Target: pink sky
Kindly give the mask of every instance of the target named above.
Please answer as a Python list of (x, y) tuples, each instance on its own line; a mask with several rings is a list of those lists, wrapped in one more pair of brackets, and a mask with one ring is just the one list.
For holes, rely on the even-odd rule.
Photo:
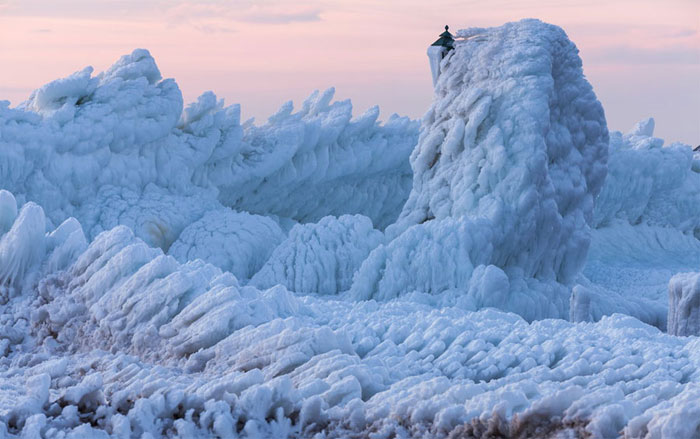
[(188, 103), (205, 90), (212, 90), (229, 103), (241, 103), (244, 118), (255, 116), (260, 124), (284, 102), (292, 98), (297, 106), (312, 90), (336, 86), (338, 99), (352, 98), (358, 115), (372, 105), (379, 105), (385, 118), (393, 112), (420, 118), (430, 104), (432, 92), (426, 49), (448, 23), (452, 30), (474, 26), (490, 26), (531, 16), (562, 26), (579, 48), (584, 65), (584, 71), (605, 108), (610, 129), (626, 131), (638, 120), (651, 116), (656, 118), (656, 135), (667, 140), (700, 145), (700, 4), (697, 0), (541, 1), (462, 0), (458, 1), (393, 0), (389, 1), (296, 1), (78, 0), (0, 0), (0, 99), (9, 99), (15, 106), (41, 85), (92, 64), (98, 72), (112, 64), (118, 57), (138, 47), (149, 48), (165, 77), (175, 77)]

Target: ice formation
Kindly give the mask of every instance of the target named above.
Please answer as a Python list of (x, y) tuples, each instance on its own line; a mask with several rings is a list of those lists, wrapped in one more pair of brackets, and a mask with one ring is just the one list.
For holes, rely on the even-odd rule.
[(269, 259), (253, 278), (250, 284), (262, 288), (268, 288), (280, 284), (295, 292), (322, 294), (326, 295), (337, 294), (350, 288), (353, 276), (372, 249), (376, 248), (383, 240), (383, 234), (374, 229), (368, 217), (344, 215), (338, 218), (329, 216), (314, 224), (297, 225), (291, 230), (288, 239), (276, 248)]
[(700, 336), (700, 273), (682, 273), (675, 276), (670, 280), (669, 285), (668, 333), (681, 336)]
[(364, 214), (382, 229), (394, 221), (411, 189), (411, 173), (408, 157), (418, 138), (418, 123), (393, 114), (383, 125), (378, 122), (379, 109), (373, 108), (354, 120), (350, 101), (332, 102), (334, 89), (312, 95), (296, 113), (289, 101), (263, 125), (241, 124), (239, 105), (226, 107), (209, 91), (183, 110), (182, 94), (173, 79), (162, 79), (154, 60), (146, 50), (137, 50), (94, 78), (91, 67), (42, 87), (16, 109), (0, 103), (0, 182), (22, 202), (30, 199), (45, 207), (50, 222), (56, 225), (72, 215), (81, 221), (89, 237), (120, 224), (133, 228), (137, 236), (166, 250), (187, 226), (201, 218), (205, 212), (224, 206), (247, 212), (303, 222), (314, 222), (327, 215)]
[(596, 227), (600, 227), (622, 221), (632, 224), (643, 223), (654, 226), (671, 227), (682, 232), (694, 233), (700, 237), (700, 206), (697, 202), (700, 198), (700, 158), (696, 158), (691, 148), (686, 145), (675, 143), (664, 147), (663, 140), (653, 136), (654, 120), (648, 119), (641, 122), (625, 135), (618, 132), (611, 133), (610, 142), (610, 156), (606, 183), (597, 200), (593, 223)]
[[(425, 117), (419, 143), (410, 156), (414, 173), (412, 190), (396, 223), (386, 231), (394, 240), (374, 251), (360, 270), (352, 290), (356, 298), (389, 298), (414, 291), (437, 293), (452, 290), (467, 290), (474, 301), (516, 312), (529, 319), (568, 316), (568, 288), (584, 264), (588, 248), (594, 198), (600, 190), (606, 174), (608, 134), (602, 107), (584, 77), (576, 48), (561, 29), (535, 20), (526, 20), (479, 32), (480, 38), (461, 41), (442, 63), (435, 101)], [(485, 283), (495, 286), (485, 294), (470, 282), (477, 267), (484, 267)], [(468, 29), (457, 35), (472, 35)], [(498, 297), (482, 297), (494, 292)]]
[(235, 275), (240, 281), (249, 279), (262, 268), (272, 252), (286, 237), (276, 221), (268, 217), (253, 215), (243, 212), (236, 212), (223, 208), (207, 212), (202, 218), (187, 226), (169, 249), (169, 254), (182, 263), (195, 259), (201, 259)]
[(653, 138), (653, 119), (643, 121), (628, 134), (608, 133), (600, 106), (583, 76), (575, 47), (560, 29), (531, 19), (491, 29), (471, 29), (458, 33), (465, 39), (442, 61), (434, 105), (424, 119), (419, 139), (417, 122), (396, 115), (380, 125), (376, 108), (352, 120), (350, 102), (332, 102), (333, 90), (315, 94), (295, 113), (288, 102), (264, 124), (240, 123), (238, 106), (227, 107), (210, 92), (185, 108), (175, 81), (163, 79), (148, 52), (138, 49), (95, 77), (90, 68), (40, 88), (16, 109), (0, 103), (0, 200), (0, 438), (124, 438), (565, 437), (674, 439), (700, 437), (700, 341), (698, 333), (700, 164), (689, 147)]
[(639, 122), (629, 133), (611, 132), (607, 178), (596, 203), (593, 216), (594, 231), (586, 264), (571, 297), (571, 318), (575, 321), (594, 321), (616, 312), (631, 315), (662, 329), (666, 328), (669, 311), (668, 283), (672, 276), (680, 272), (695, 272), (700, 264), (700, 245), (698, 227), (698, 206), (700, 202), (700, 157), (696, 157), (689, 146), (677, 143), (665, 146), (663, 140), (653, 136), (654, 119)]

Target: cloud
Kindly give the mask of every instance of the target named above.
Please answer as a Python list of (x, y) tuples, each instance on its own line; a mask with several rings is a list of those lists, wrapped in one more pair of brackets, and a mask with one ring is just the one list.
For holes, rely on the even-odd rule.
[(268, 25), (282, 25), (296, 23), (321, 21), (321, 10), (313, 5), (298, 3), (292, 4), (281, 1), (269, 1), (264, 3), (242, 0), (234, 3), (214, 0), (204, 2), (182, 1), (167, 8), (165, 13), (168, 23), (175, 26), (184, 25), (190, 25), (199, 30), (206, 32), (230, 32), (234, 30), (235, 23), (252, 23)]
[(155, 14), (166, 7), (169, 3), (165, 0), (70, 0), (53, 1), (41, 0), (0, 0), (0, 10), (6, 15), (16, 16), (37, 17), (96, 19), (104, 19), (123, 18), (138, 19)]
[(279, 24), (287, 24), (297, 22), (312, 22), (321, 20), (320, 14), (320, 10), (309, 10), (311, 11), (289, 12), (265, 12), (251, 13), (244, 15), (241, 19), (241, 21), (256, 23)]
[(690, 65), (700, 65), (700, 49), (696, 47), (675, 46), (671, 47), (651, 48), (636, 47), (625, 45), (618, 46), (610, 46), (593, 49), (588, 50), (585, 54), (585, 62), (590, 64), (641, 65), (661, 64)]

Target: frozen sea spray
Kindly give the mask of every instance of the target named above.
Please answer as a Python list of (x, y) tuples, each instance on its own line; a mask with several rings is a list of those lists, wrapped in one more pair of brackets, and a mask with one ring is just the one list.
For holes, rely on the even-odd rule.
[[(419, 142), (410, 159), (414, 174), (412, 191), (396, 223), (387, 229), (387, 237), (396, 239), (374, 250), (358, 273), (352, 290), (356, 298), (390, 298), (416, 290), (435, 294), (450, 290), (480, 292), (472, 299), (517, 312), (527, 318), (567, 317), (569, 286), (584, 264), (590, 239), (589, 229), (595, 199), (606, 176), (608, 133), (603, 110), (584, 75), (577, 49), (560, 28), (534, 20), (525, 20), (495, 28), (462, 31), (457, 35), (464, 38), (442, 63), (443, 71), (437, 83), (433, 105), (424, 118)], [(510, 282), (493, 282), (510, 291), (493, 291), (500, 303), (484, 299), (488, 292), (469, 287), (475, 267), (495, 265), (507, 275)]]
[(138, 49), (120, 59), (105, 72), (95, 75), (90, 67), (41, 87), (16, 109), (0, 101), (0, 187), (11, 191), (21, 199), (35, 202), (44, 208), (49, 224), (53, 226), (72, 216), (80, 221), (89, 239), (120, 224), (132, 228), (137, 237), (167, 252), (183, 230), (203, 217), (206, 212), (225, 207), (260, 215), (273, 215), (301, 222), (315, 222), (328, 215), (361, 214), (369, 217), (381, 230), (396, 220), (411, 188), (411, 171), (408, 158), (417, 141), (419, 123), (393, 114), (380, 123), (377, 106), (353, 119), (351, 101), (333, 101), (334, 89), (313, 93), (296, 111), (290, 100), (262, 125), (240, 122), (240, 105), (227, 106), (211, 92), (204, 93), (193, 103), (184, 107), (182, 93), (173, 79), (162, 79), (153, 57), (146, 50)]

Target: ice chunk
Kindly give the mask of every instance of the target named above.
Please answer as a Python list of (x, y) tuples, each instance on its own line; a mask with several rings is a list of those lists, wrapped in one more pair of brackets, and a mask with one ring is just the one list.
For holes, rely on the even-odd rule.
[(11, 228), (17, 215), (17, 204), (13, 194), (5, 190), (0, 190), (0, 237)]
[(639, 136), (652, 137), (654, 130), (655, 126), (655, 122), (653, 118), (648, 118), (639, 122), (628, 132), (627, 136)]
[(431, 71), (433, 86), (436, 86), (438, 78), (440, 74), (440, 64), (443, 58), (445, 48), (441, 46), (432, 46), (432, 45), (427, 48), (427, 53), (429, 60)]
[(233, 211), (229, 209), (224, 208), (207, 212), (202, 218), (187, 226), (169, 249), (169, 254), (182, 263), (199, 258), (235, 275), (240, 280), (246, 280), (251, 278), (263, 265), (268, 259), (273, 250), (284, 238), (284, 234), (276, 222), (268, 217)]
[(0, 238), (0, 287), (10, 287), (19, 286), (28, 270), (41, 261), (45, 253), (45, 231), (46, 227), (43, 209), (37, 205), (30, 202), (23, 206), (9, 231)]
[(668, 310), (668, 333), (681, 336), (700, 335), (700, 273), (680, 273), (671, 278), (668, 288), (668, 295), (669, 299)]
[(350, 288), (353, 275), (372, 249), (376, 248), (383, 239), (383, 234), (373, 228), (371, 221), (366, 217), (358, 215), (354, 216), (345, 215), (338, 218), (332, 217), (325, 217), (315, 224), (296, 225), (291, 231), (288, 238), (276, 248), (261, 270), (252, 278), (250, 284), (260, 288), (268, 288), (276, 284), (281, 284), (296, 292), (314, 294), (336, 294)]

